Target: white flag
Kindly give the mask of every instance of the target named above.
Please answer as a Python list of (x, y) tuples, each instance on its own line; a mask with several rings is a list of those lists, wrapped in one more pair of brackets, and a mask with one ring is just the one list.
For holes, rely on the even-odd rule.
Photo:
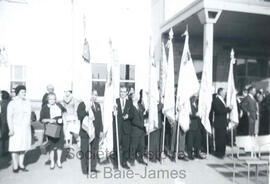
[(160, 91), (161, 89), (161, 98), (163, 104), (164, 101), (164, 97), (166, 85), (167, 71), (168, 65), (165, 49), (164, 43), (162, 43), (162, 54), (164, 55), (162, 55), (161, 76)]
[(228, 84), (227, 93), (226, 104), (228, 107), (232, 107), (232, 110), (229, 115), (230, 124), (228, 125), (234, 126), (238, 124), (239, 122), (238, 109), (237, 104), (237, 100), (236, 96), (237, 92), (235, 88), (234, 78), (233, 69), (234, 64), (235, 64), (234, 52), (232, 49), (231, 53), (230, 70), (229, 69)]
[[(209, 114), (211, 110), (212, 100), (212, 84), (213, 78), (212, 80), (213, 67), (212, 60), (206, 59), (205, 60), (206, 55), (204, 57), (204, 62), (202, 76), (201, 84), (200, 89), (199, 96), (198, 113), (201, 119), (201, 122), (208, 133), (212, 133), (211, 128), (209, 117)], [(208, 56), (211, 57), (213, 56)]]
[(164, 104), (163, 111), (165, 116), (171, 121), (175, 121), (175, 97), (174, 78), (174, 63), (173, 46), (172, 42), (173, 36), (173, 32), (171, 28), (169, 35), (170, 37), (168, 41), (167, 45), (169, 49), (167, 74), (165, 87), (164, 100)]
[(159, 99), (159, 93), (157, 83), (158, 82), (157, 77), (157, 70), (156, 66), (154, 62), (153, 54), (151, 52), (150, 54), (150, 63), (149, 61), (150, 66), (149, 73), (150, 71), (149, 84), (149, 112), (148, 123), (149, 123), (146, 127), (147, 133), (149, 133), (153, 131), (157, 128), (158, 128), (158, 111), (157, 107)]
[(83, 120), (82, 125), (82, 129), (84, 129), (88, 134), (89, 138), (89, 142), (91, 143), (95, 137), (95, 128), (93, 124), (94, 119), (95, 121), (94, 115), (91, 108), (90, 108), (88, 112), (89, 112), (89, 116), (85, 116), (85, 118)]
[(190, 102), (190, 98), (199, 91), (199, 84), (194, 66), (192, 60), (189, 48), (189, 36), (187, 31), (183, 34), (186, 36), (184, 46), (179, 72), (178, 84), (177, 93), (177, 99), (176, 104), (177, 112), (177, 119), (182, 129), (182, 130), (186, 132), (189, 128), (190, 119), (189, 115), (191, 111)]

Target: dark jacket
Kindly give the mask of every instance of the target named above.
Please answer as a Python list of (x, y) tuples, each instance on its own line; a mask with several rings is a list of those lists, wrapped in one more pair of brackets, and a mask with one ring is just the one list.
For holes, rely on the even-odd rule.
[(218, 98), (220, 97), (216, 97), (213, 101), (212, 104), (214, 115), (214, 127), (217, 128), (221, 128), (226, 129), (227, 125), (227, 113), (231, 111), (229, 107), (228, 109), (223, 102)]
[(8, 137), (9, 130), (7, 120), (7, 108), (9, 101), (10, 100), (2, 100), (1, 105), (0, 103), (1, 107), (0, 120), (0, 138), (3, 137), (1, 138), (5, 137)]
[(241, 104), (242, 109), (244, 112), (246, 116), (248, 112), (249, 113), (248, 120), (250, 122), (252, 121), (254, 124), (257, 118), (258, 107), (255, 98), (253, 100), (249, 95), (247, 96), (243, 99), (243, 100)]
[(82, 124), (83, 120), (85, 117), (86, 116), (90, 115), (88, 114), (90, 113), (86, 112), (86, 107), (84, 102), (80, 102), (79, 106), (78, 104), (77, 112), (78, 118), (81, 124), (80, 129), (79, 135), (83, 138), (89, 138), (88, 133), (83, 129), (82, 128)]
[(197, 130), (199, 129), (199, 125), (200, 121), (201, 121), (199, 116), (197, 116), (198, 108), (198, 103), (196, 102), (195, 101), (196, 105), (194, 104), (194, 100), (191, 99), (190, 102), (191, 108), (190, 121), (190, 125), (189, 130)]
[(133, 137), (138, 136), (136, 137), (144, 136), (145, 132), (144, 123), (144, 118), (143, 114), (145, 109), (144, 108), (141, 104), (138, 104), (138, 110), (133, 104), (131, 108), (131, 109), (133, 120), (132, 118), (131, 125), (131, 136)]
[(96, 102), (94, 102), (95, 106), (96, 107), (92, 106), (91, 107), (91, 108), (93, 112), (95, 120), (93, 122), (95, 129), (95, 137), (99, 137), (100, 132), (103, 132), (103, 129), (102, 116), (100, 104)]
[[(133, 115), (131, 111), (132, 105), (132, 103), (130, 99), (126, 99), (125, 106), (123, 112), (122, 112), (120, 100), (119, 98), (116, 99), (117, 109), (118, 125), (119, 127), (123, 127), (120, 129), (122, 129), (122, 133), (126, 134), (130, 134), (131, 130), (131, 121), (133, 117), (132, 117)], [(124, 120), (123, 116), (128, 115), (128, 119)]]

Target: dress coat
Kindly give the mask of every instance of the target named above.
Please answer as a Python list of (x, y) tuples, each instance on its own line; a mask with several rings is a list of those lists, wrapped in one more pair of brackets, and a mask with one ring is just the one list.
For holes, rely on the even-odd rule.
[(13, 130), (14, 131), (14, 135), (10, 136), (9, 139), (9, 151), (12, 152), (26, 151), (31, 149), (31, 105), (30, 101), (26, 100), (18, 99), (20, 98), (16, 97), (8, 104), (7, 115), (7, 117), (9, 130)]

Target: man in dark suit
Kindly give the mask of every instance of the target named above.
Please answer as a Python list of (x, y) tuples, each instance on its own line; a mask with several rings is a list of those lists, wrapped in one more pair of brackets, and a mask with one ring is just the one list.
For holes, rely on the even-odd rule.
[[(120, 92), (120, 98), (116, 98), (117, 109), (118, 129), (118, 133), (119, 141), (120, 153), (122, 150), (122, 154), (120, 154), (121, 164), (123, 168), (128, 169), (130, 168), (127, 164), (127, 162), (129, 158), (129, 150), (130, 140), (131, 126), (132, 114), (131, 110), (132, 106), (132, 102), (128, 99), (127, 92), (127, 88), (125, 87), (121, 87)], [(114, 148), (114, 153), (119, 154), (117, 153), (116, 134), (116, 127), (115, 122), (114, 120), (113, 127)], [(116, 159), (117, 161), (117, 157), (115, 157)]]
[(134, 166), (135, 162), (135, 158), (137, 159), (138, 163), (142, 164), (147, 165), (145, 161), (144, 163), (143, 156), (144, 148), (145, 134), (144, 119), (144, 115), (143, 115), (145, 110), (143, 106), (143, 105), (138, 103), (138, 99), (137, 95), (133, 94), (131, 99), (133, 104), (132, 105), (131, 110), (133, 118), (131, 122), (131, 131), (130, 150), (130, 161), (132, 166)]
[(218, 91), (216, 98), (213, 99), (212, 105), (214, 116), (214, 123), (215, 135), (216, 155), (217, 157), (222, 158), (225, 156), (226, 146), (226, 139), (227, 119), (227, 114), (231, 111), (231, 107), (227, 107), (224, 100), (226, 94), (224, 89), (223, 88), (219, 88)]
[[(103, 125), (102, 121), (101, 108), (99, 103), (97, 103), (97, 98), (98, 94), (96, 90), (93, 90), (92, 92), (91, 105), (91, 109), (95, 118), (93, 122), (95, 129), (95, 137), (90, 144), (91, 144), (91, 172), (95, 172), (95, 173), (99, 172), (96, 168), (97, 163), (98, 159), (99, 142), (99, 138), (103, 135)], [(81, 127), (80, 134), (79, 132), (81, 139), (81, 151), (83, 155), (82, 154), (81, 165), (83, 174), (88, 174), (89, 158), (89, 154), (88, 156), (89, 150), (89, 136), (87, 132), (83, 129)], [(84, 118), (89, 115), (89, 111), (88, 113), (85, 105), (84, 102), (81, 102), (78, 107), (77, 111), (78, 117), (82, 125), (82, 123)]]
[(241, 104), (242, 109), (245, 114), (245, 116), (247, 116), (248, 121), (248, 125), (249, 135), (253, 136), (254, 134), (255, 136), (255, 123), (258, 118), (259, 113), (258, 110), (258, 106), (257, 102), (255, 98), (256, 90), (255, 88), (251, 86), (248, 90), (248, 94), (243, 100)]
[[(194, 95), (190, 100), (191, 107), (190, 120), (190, 124), (189, 129), (187, 133), (187, 148), (188, 158), (191, 160), (193, 160), (195, 155), (196, 158), (203, 159), (204, 157), (200, 154), (201, 144), (201, 132), (200, 127), (201, 121), (199, 116), (198, 115), (198, 95)], [(195, 153), (194, 156), (193, 157), (193, 148)]]

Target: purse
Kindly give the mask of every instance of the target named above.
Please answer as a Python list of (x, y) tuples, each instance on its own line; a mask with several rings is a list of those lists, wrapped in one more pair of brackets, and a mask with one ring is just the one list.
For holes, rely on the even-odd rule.
[(57, 124), (53, 123), (48, 123), (50, 124), (46, 124), (45, 129), (45, 135), (53, 138), (59, 138), (60, 136), (61, 126)]

